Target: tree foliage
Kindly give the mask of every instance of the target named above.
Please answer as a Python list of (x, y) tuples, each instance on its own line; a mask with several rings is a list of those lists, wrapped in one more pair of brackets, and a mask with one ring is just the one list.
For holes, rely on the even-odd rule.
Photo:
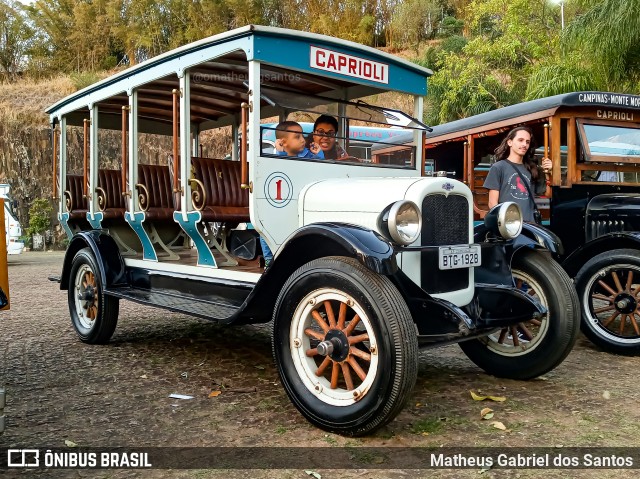
[(29, 210), (29, 225), (26, 232), (30, 235), (41, 234), (51, 227), (51, 219), (53, 212), (53, 208), (48, 199), (40, 198), (34, 200)]
[(434, 65), (436, 72), (431, 81), (432, 108), (427, 120), (434, 124), (458, 119), (487, 111), (520, 101), (526, 93), (528, 78), (542, 59), (557, 46), (558, 38), (552, 34), (553, 24), (548, 21), (545, 0), (474, 0), (468, 6), (466, 13), (466, 29), (474, 34), (461, 50), (442, 51)]
[(37, 0), (26, 8), (10, 0), (0, 0), (0, 73), (11, 76), (23, 71), (42, 77), (61, 72), (81, 78), (91, 78), (103, 70), (133, 65), (181, 45), (252, 23), (309, 31), (393, 50), (411, 50), (416, 57), (415, 62), (435, 70), (430, 85), (428, 122), (435, 123), (449, 121), (529, 99), (577, 90), (640, 91), (640, 0), (572, 0), (564, 5), (566, 29), (561, 33), (559, 6), (546, 0), (134, 0)]
[(28, 24), (20, 3), (9, 0), (0, 0), (0, 67), (5, 76), (12, 78), (21, 71), (24, 66), (25, 60), (25, 56), (30, 48), (33, 32)]

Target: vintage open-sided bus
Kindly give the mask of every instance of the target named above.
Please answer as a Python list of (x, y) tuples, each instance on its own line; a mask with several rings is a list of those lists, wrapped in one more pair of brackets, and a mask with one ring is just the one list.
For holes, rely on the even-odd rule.
[(602, 92), (576, 92), (526, 102), (434, 127), (426, 141), (426, 157), (440, 169), (455, 171), (455, 177), (468, 184), (474, 194), (476, 218), (481, 219), (487, 210), (488, 191), (482, 186), (493, 160), (493, 151), (511, 128), (524, 125), (532, 129), (540, 153), (552, 158), (551, 197), (536, 198), (546, 226), (561, 239), (564, 249), (557, 254), (564, 268), (575, 281), (582, 307), (582, 329), (588, 337), (603, 348), (620, 353), (640, 353), (640, 154), (640, 96)]
[[(68, 297), (72, 325), (86, 343), (107, 343), (117, 326), (119, 299), (127, 299), (228, 324), (273, 322), (273, 354), (283, 385), (294, 404), (314, 425), (343, 434), (364, 434), (388, 422), (400, 411), (416, 380), (418, 348), (460, 342), (466, 354), (486, 371), (501, 376), (524, 379), (537, 376), (559, 365), (571, 348), (579, 328), (578, 303), (569, 279), (557, 264), (530, 248), (525, 269), (529, 283), (545, 285), (537, 297), (514, 285), (509, 267), (522, 223), (519, 207), (508, 203), (487, 214), (488, 235), (474, 239), (472, 192), (461, 182), (444, 178), (422, 178), (423, 150), (409, 145), (399, 158), (363, 162), (350, 147), (350, 126), (381, 128), (402, 125), (419, 145), (427, 128), (421, 122), (428, 70), (371, 48), (329, 37), (269, 27), (248, 26), (193, 43), (130, 68), (66, 98), (48, 108), (54, 133), (54, 169), (60, 189), (60, 221), (71, 238), (59, 280)], [(308, 153), (297, 123), (280, 125), (289, 145), (281, 153), (261, 146), (266, 130), (283, 121), (313, 121), (322, 113), (338, 120), (338, 131), (315, 131), (327, 145), (337, 141), (349, 154), (341, 161)], [(169, 140), (168, 160), (152, 165), (141, 145), (150, 135)], [(204, 138), (227, 135), (232, 158), (205, 157)], [(377, 106), (390, 90), (414, 106), (410, 114)], [(257, 262), (258, 234), (276, 255), (266, 270)], [(109, 156), (102, 147), (104, 135), (121, 132), (121, 149)], [(72, 134), (85, 146), (74, 150), (68, 137)]]

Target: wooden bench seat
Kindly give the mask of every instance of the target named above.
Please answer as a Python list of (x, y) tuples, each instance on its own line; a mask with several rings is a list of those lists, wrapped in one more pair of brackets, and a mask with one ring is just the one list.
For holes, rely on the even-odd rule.
[(241, 165), (239, 161), (194, 157), (192, 157), (192, 170), (194, 178), (192, 180), (192, 198), (194, 207), (202, 213), (203, 221), (210, 222), (221, 222), (234, 223), (249, 222), (249, 190), (241, 188)]
[(124, 219), (124, 215), (126, 211), (126, 199), (122, 194), (122, 175), (120, 170), (99, 169), (98, 174), (98, 186), (97, 191), (98, 207), (103, 216), (103, 220)]
[(145, 211), (147, 219), (153, 221), (169, 221), (173, 222), (173, 213), (180, 208), (180, 204), (174, 206), (174, 197), (172, 184), (169, 166), (164, 165), (150, 165), (138, 164), (138, 183), (136, 187), (139, 197), (139, 203), (141, 210)]
[(66, 180), (66, 189), (64, 192), (66, 208), (69, 215), (69, 220), (85, 220), (88, 209), (88, 204), (86, 198), (83, 197), (83, 176), (68, 174)]

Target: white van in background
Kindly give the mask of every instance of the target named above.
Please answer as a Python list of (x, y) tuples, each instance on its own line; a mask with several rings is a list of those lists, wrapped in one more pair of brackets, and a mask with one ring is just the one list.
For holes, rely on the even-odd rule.
[(22, 229), (20, 224), (11, 208), (10, 185), (8, 184), (0, 184), (0, 198), (5, 199), (4, 205), (5, 215), (5, 230), (6, 236), (7, 254), (21, 254), (24, 249), (24, 243), (19, 239), (22, 235)]

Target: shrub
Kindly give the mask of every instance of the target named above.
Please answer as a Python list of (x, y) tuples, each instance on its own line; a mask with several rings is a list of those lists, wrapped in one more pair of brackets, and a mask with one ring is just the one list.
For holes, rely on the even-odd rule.
[(29, 210), (29, 225), (27, 229), (28, 235), (42, 234), (51, 227), (51, 217), (53, 212), (53, 208), (48, 199), (40, 198), (33, 202)]

